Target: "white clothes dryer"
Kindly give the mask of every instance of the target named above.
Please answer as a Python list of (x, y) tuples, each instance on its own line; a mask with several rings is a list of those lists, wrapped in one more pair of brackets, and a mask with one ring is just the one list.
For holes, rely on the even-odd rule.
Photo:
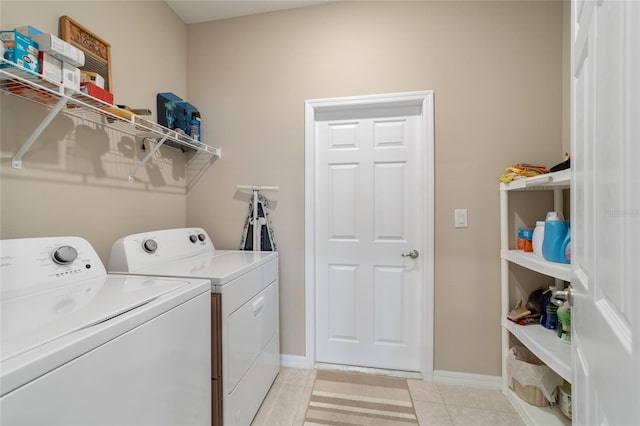
[(210, 280), (212, 296), (212, 386), (214, 397), (212, 404), (212, 425), (249, 425), (253, 419), (279, 371), (280, 365), (279, 336), (278, 252), (260, 252), (233, 250), (216, 250), (212, 240), (202, 228), (181, 228), (155, 231), (126, 236), (113, 244), (109, 265), (109, 273), (123, 273), (196, 279), (203, 278)]
[(0, 424), (12, 425), (209, 425), (211, 420), (210, 404), (211, 382), (202, 377), (210, 372), (209, 282), (205, 280), (117, 275), (108, 275), (94, 248), (85, 240), (75, 236), (0, 240), (1, 275)]

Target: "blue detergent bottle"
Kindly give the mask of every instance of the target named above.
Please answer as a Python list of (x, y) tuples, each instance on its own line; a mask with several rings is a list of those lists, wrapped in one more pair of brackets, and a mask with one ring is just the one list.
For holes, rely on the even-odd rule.
[(570, 220), (566, 220), (565, 222), (567, 226), (567, 234), (561, 246), (561, 253), (564, 257), (564, 259), (563, 263), (571, 263), (571, 251), (570, 247), (571, 239)]
[(542, 250), (543, 257), (548, 261), (560, 263), (570, 263), (566, 255), (566, 250), (567, 246), (570, 242), (570, 234), (569, 227), (560, 213), (554, 212), (548, 212), (545, 222), (543, 243)]

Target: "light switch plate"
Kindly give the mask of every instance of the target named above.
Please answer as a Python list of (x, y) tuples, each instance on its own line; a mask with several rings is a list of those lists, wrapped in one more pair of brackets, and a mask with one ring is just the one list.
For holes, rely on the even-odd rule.
[(467, 209), (455, 209), (454, 212), (454, 224), (455, 228), (467, 228), (468, 226)]

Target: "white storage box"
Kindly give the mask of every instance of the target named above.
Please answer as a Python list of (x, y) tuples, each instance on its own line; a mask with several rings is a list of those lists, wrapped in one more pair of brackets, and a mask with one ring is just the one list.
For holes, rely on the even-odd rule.
[(85, 59), (84, 52), (52, 34), (38, 34), (30, 36), (38, 45), (40, 51), (48, 52), (60, 60), (74, 66), (83, 66), (85, 63)]
[(81, 73), (79, 69), (65, 62), (62, 62), (62, 82), (64, 87), (67, 88), (72, 89), (76, 91), (80, 91)]
[(48, 80), (59, 84), (62, 80), (62, 62), (56, 58), (52, 55), (46, 52), (40, 52), (39, 55), (41, 71), (42, 77)]

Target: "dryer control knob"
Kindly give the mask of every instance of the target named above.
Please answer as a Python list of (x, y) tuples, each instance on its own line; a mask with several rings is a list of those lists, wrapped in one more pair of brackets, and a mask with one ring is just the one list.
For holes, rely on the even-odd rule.
[(157, 243), (152, 239), (148, 239), (143, 242), (142, 246), (145, 252), (149, 253), (153, 253), (156, 251), (157, 247)]
[(201, 233), (199, 234), (198, 235), (198, 239), (201, 241), (205, 241), (206, 237), (205, 234)]
[(53, 251), (51, 257), (54, 262), (61, 265), (67, 265), (72, 263), (76, 259), (78, 254), (76, 249), (70, 246), (61, 246)]
[(193, 243), (196, 243), (198, 238), (197, 238), (195, 234), (194, 236), (193, 234), (189, 236), (189, 240)]

